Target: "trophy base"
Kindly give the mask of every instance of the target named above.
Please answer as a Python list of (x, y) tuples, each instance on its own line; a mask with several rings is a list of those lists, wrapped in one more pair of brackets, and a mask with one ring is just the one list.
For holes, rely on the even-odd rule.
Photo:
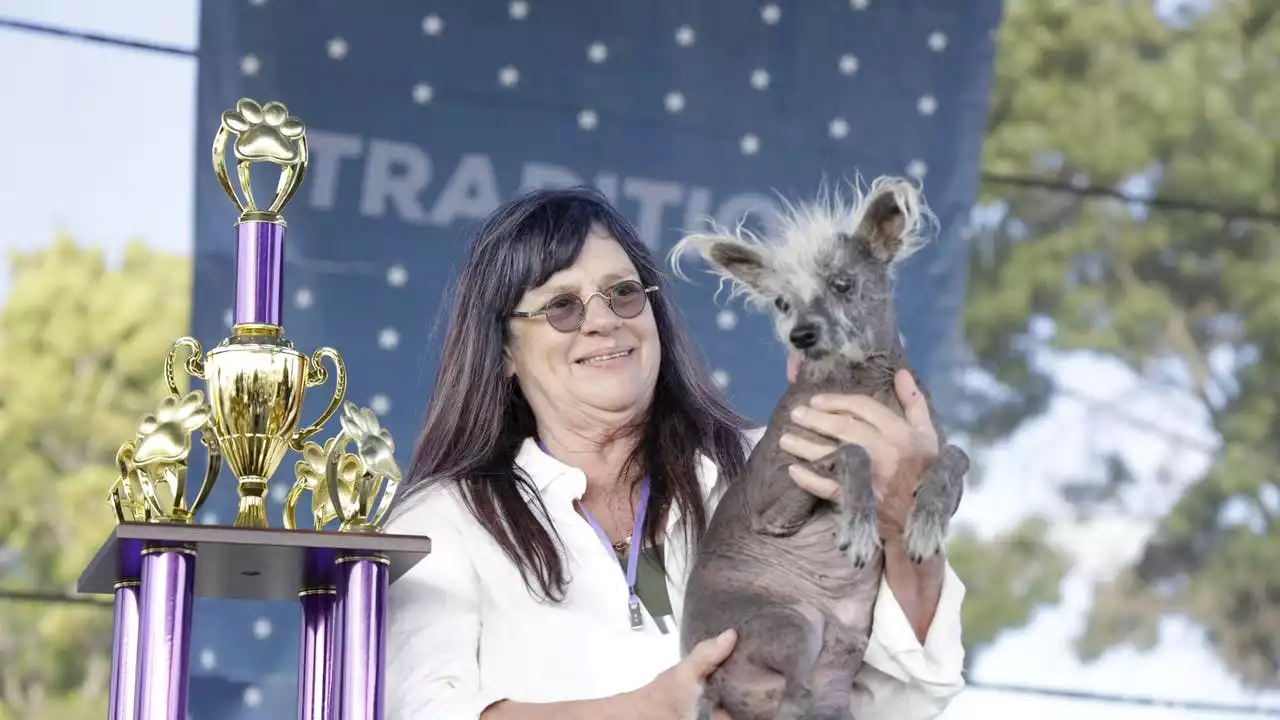
[(220, 526), (138, 523), (120, 523), (114, 529), (77, 580), (77, 593), (113, 595), (124, 569), (136, 565), (143, 545), (178, 545), (194, 548), (199, 559), (196, 564), (194, 594), (199, 597), (297, 602), (299, 593), (310, 586), (307, 569), (311, 564), (308, 559), (317, 551), (333, 551), (344, 554), (377, 554), (388, 558), (388, 581), (393, 582), (430, 553), (431, 540), (423, 536), (352, 533), (320, 531), (242, 528)]

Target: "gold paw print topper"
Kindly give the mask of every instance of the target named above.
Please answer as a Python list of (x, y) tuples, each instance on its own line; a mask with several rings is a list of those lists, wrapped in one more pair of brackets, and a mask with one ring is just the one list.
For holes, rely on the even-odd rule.
[[(311, 492), (314, 527), (319, 530), (332, 520), (338, 520), (340, 532), (378, 532), (401, 479), (401, 472), (394, 458), (394, 443), (389, 432), (381, 427), (375, 413), (345, 401), (340, 419), (341, 432), (322, 446), (307, 441), (302, 450), (303, 457), (295, 465), (295, 482), (284, 502), (284, 524), (287, 529), (294, 529), (295, 508), (303, 492)], [(356, 453), (346, 452), (347, 443), (355, 443)]]
[[(299, 119), (290, 115), (285, 105), (274, 101), (261, 105), (249, 98), (241, 98), (234, 109), (222, 113), (220, 126), (213, 145), (213, 163), (216, 174), (225, 191), (241, 212), (240, 220), (263, 220), (284, 224), (280, 212), (301, 185), (309, 158), (304, 125)], [(250, 178), (250, 166), (255, 162), (264, 162), (280, 166), (280, 174), (275, 194), (268, 208), (260, 209), (254, 200)], [(243, 201), (230, 182), (226, 162), (226, 146), (232, 135), (239, 189), (243, 194)]]

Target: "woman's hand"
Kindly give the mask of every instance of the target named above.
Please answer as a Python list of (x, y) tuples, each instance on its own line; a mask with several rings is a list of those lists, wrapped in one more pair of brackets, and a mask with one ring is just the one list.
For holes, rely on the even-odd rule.
[[(650, 718), (654, 720), (681, 719), (693, 716), (706, 678), (728, 657), (736, 643), (736, 632), (731, 629), (714, 638), (708, 639), (696, 645), (690, 654), (679, 663), (665, 671), (647, 685), (635, 692), (641, 704), (637, 717)], [(716, 720), (728, 720), (728, 715), (717, 709)]]
[[(811, 399), (809, 407), (798, 408), (791, 418), (798, 425), (833, 440), (829, 443), (813, 442), (785, 432), (780, 441), (783, 450), (805, 461), (815, 461), (831, 452), (840, 444), (858, 444), (870, 455), (877, 498), (877, 512), (881, 538), (901, 538), (918, 484), (938, 454), (938, 439), (927, 403), (907, 370), (900, 370), (895, 376), (895, 389), (906, 419), (871, 398), (858, 395), (818, 395)], [(838, 501), (841, 491), (839, 483), (797, 464), (790, 467), (791, 478), (802, 488), (824, 499)], [(798, 365), (794, 359), (788, 362), (788, 378), (794, 382)]]

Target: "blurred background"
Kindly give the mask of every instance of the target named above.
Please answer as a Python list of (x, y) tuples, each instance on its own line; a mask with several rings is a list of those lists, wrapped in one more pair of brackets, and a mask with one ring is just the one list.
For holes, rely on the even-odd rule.
[[(233, 207), (215, 183), (208, 152), (221, 113), (243, 96), (283, 102), (308, 125), (314, 165), (290, 208), (286, 330), (302, 350), (334, 345), (352, 372), (348, 397), (379, 412), (406, 463), (435, 368), (437, 326), (459, 251), (477, 219), (522, 188), (586, 182), (609, 194), (659, 253), (705, 214), (730, 223), (777, 200), (811, 197), (822, 182), (905, 172), (921, 182), (943, 230), (904, 270), (898, 289), (909, 353), (932, 387), (938, 410), (975, 460), (948, 552), (968, 591), (964, 615), (969, 687), (943, 716), (1202, 720), (1280, 714), (1280, 321), (1280, 0), (663, 0), (403, 0), (368, 10), (334, 0), (0, 0), (0, 212), (5, 217), (0, 298), (0, 720), (57, 720), (105, 715), (111, 631), (110, 599), (76, 595), (74, 581), (114, 523), (105, 501), (116, 449), (162, 393), (162, 359), (172, 339), (191, 332), (208, 348), (229, 332)], [(192, 717), (198, 720), (277, 718), (293, 714), (298, 633), (295, 607), (200, 600), (192, 646)], [(701, 279), (673, 288), (718, 384), (751, 416), (762, 421), (783, 388), (783, 359), (763, 320), (712, 298), (714, 283)], [(223, 481), (199, 522), (229, 521), (235, 504), (231, 481)], [(272, 523), (290, 478), (273, 486)]]

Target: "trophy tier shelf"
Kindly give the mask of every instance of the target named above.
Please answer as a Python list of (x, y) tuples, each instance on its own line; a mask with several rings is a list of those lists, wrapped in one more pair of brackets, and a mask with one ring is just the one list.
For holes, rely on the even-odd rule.
[(196, 551), (195, 596), (252, 600), (296, 601), (301, 589), (333, 580), (319, 577), (307, 578), (308, 568), (317, 567), (317, 557), (378, 553), (389, 559), (388, 582), (393, 582), (428, 555), (432, 546), (429, 537), (372, 533), (352, 533), (151, 523), (120, 523), (113, 530), (78, 579), (77, 592), (88, 594), (111, 595), (128, 567), (138, 567), (142, 546), (168, 544), (194, 547)]

